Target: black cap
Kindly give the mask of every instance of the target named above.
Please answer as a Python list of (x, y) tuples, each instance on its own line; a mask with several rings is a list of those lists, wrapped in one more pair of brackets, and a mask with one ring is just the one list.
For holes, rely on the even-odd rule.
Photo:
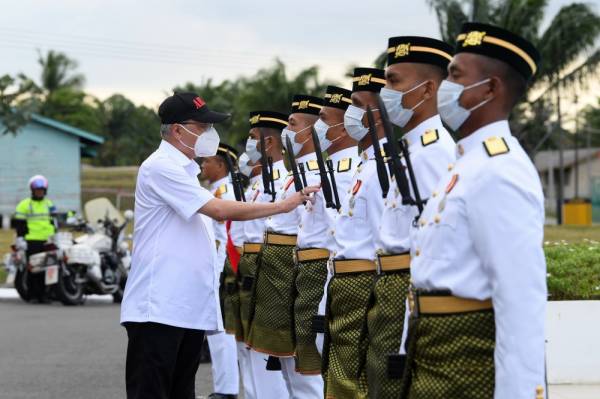
[(288, 115), (281, 113), (273, 111), (250, 111), (249, 118), (250, 128), (256, 128), (260, 127), (269, 128), (280, 130), (288, 126)]
[(524, 80), (529, 80), (535, 73), (541, 57), (534, 45), (525, 39), (505, 29), (491, 25), (473, 22), (463, 24), (461, 32), (457, 38), (455, 53), (468, 52), (487, 56), (504, 62), (510, 65), (523, 76)]
[(230, 117), (230, 114), (221, 113), (210, 110), (204, 100), (195, 93), (187, 92), (176, 92), (171, 96), (164, 100), (159, 107), (158, 112), (162, 124), (180, 123), (188, 120), (192, 120), (204, 123), (219, 123)]
[(337, 108), (345, 111), (352, 102), (351, 97), (352, 91), (339, 87), (331, 85), (327, 87), (326, 92), (324, 99), (324, 106), (329, 107)]
[(217, 154), (223, 157), (229, 156), (232, 158), (233, 162), (236, 162), (238, 158), (238, 154), (237, 150), (233, 147), (225, 143), (221, 142), (220, 142), (218, 147)]
[(381, 69), (371, 68), (355, 68), (352, 81), (353, 81), (353, 87), (352, 92), (368, 91), (372, 92), (379, 93), (381, 89), (385, 86), (386, 82), (385, 77), (385, 71)]
[(412, 36), (398, 36), (389, 38), (387, 51), (388, 55), (387, 61), (389, 65), (406, 62), (409, 63), (422, 63), (434, 65), (446, 70), (447, 66), (452, 59), (453, 49), (450, 45), (442, 41), (426, 37)]
[(323, 100), (320, 98), (308, 95), (301, 94), (293, 96), (293, 100), (291, 108), (291, 113), (302, 113), (314, 115), (319, 115), (320, 110), (323, 106)]

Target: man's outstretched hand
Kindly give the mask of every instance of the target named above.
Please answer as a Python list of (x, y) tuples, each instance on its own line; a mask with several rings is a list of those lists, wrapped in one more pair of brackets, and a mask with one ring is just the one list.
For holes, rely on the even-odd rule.
[(319, 191), (321, 187), (317, 186), (308, 186), (300, 191), (293, 194), (280, 202), (281, 210), (282, 213), (286, 213), (291, 211), (300, 205), (308, 201), (314, 203), (315, 199), (311, 194)]

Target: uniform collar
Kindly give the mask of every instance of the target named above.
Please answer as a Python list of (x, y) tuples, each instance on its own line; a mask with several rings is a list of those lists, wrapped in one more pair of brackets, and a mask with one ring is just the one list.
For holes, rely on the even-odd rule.
[[(374, 149), (373, 145), (371, 145), (360, 154), (361, 160), (362, 162), (366, 161), (370, 159), (374, 159)], [(380, 148), (383, 149), (383, 144), (387, 142), (387, 138), (383, 138), (379, 139)]]
[(193, 160), (189, 158), (171, 144), (164, 140), (162, 140), (159, 146), (159, 151), (167, 155), (180, 166), (184, 167), (190, 164)]
[(409, 147), (421, 143), (421, 137), (427, 130), (438, 129), (443, 126), (440, 116), (437, 114), (433, 116), (421, 122), (421, 123), (405, 134), (401, 137), (408, 142)]
[(229, 177), (228, 175), (210, 184), (210, 189), (211, 191), (218, 188), (219, 187), (224, 184), (228, 184), (229, 182)]
[(311, 152), (311, 153), (306, 154), (296, 159), (297, 163), (302, 163), (317, 159), (316, 158), (316, 154), (315, 152)]
[(357, 146), (353, 146), (341, 150), (329, 155), (329, 159), (330, 159), (335, 163), (345, 158), (355, 158), (358, 154), (358, 150)]
[(488, 138), (494, 136), (507, 138), (511, 136), (509, 124), (507, 120), (496, 121), (480, 128), (468, 136), (458, 141), (457, 146), (457, 158), (463, 156), (473, 149), (479, 146)]

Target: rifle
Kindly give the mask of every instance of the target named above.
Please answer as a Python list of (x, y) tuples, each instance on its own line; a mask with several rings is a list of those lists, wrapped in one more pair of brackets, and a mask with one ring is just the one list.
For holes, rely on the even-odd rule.
[(381, 153), (381, 149), (379, 143), (379, 139), (377, 135), (373, 114), (370, 106), (367, 106), (367, 115), (369, 127), (369, 133), (371, 137), (372, 144), (377, 167), (377, 173), (380, 184), (382, 191), (382, 197), (386, 198), (387, 194), (389, 191), (389, 183), (388, 176), (383, 158)]
[(335, 202), (335, 209), (339, 210), (341, 206), (337, 189), (337, 187), (334, 175), (334, 170), (333, 161), (330, 159), (328, 159), (327, 162), (328, 171), (330, 175), (331, 182), (333, 194), (334, 194)]
[[(286, 136), (286, 153), (288, 157), (288, 161), (289, 161), (293, 176), (293, 180), (296, 192), (301, 191), (304, 187), (298, 170), (298, 166), (296, 162), (295, 156), (293, 152), (293, 147), (290, 138)], [(301, 164), (302, 168), (304, 166)]]
[(275, 194), (273, 176), (272, 177), (273, 169), (273, 163), (271, 157), (267, 157), (265, 149), (265, 142), (264, 135), (262, 129), (259, 129), (260, 136), (261, 156), (261, 167), (262, 173), (263, 189), (265, 194), (271, 194), (272, 198), (271, 202), (275, 202)]
[[(327, 175), (327, 173), (321, 150), (320, 142), (314, 128), (311, 128), (312, 139), (314, 143), (315, 151), (321, 182), (321, 187), (326, 204), (326, 207), (329, 208), (338, 209), (336, 205), (333, 201), (331, 184)], [(334, 177), (331, 173), (331, 179), (334, 183)]]
[[(378, 95), (378, 102), (380, 109), (383, 126), (391, 153), (386, 155), (390, 155), (390, 169), (393, 169), (397, 184), (402, 197), (402, 203), (405, 205), (416, 205), (420, 216), (424, 208), (424, 203), (421, 198), (411, 161), (407, 144), (402, 140), (395, 140), (393, 133), (393, 128), (390, 121), (382, 99)], [(406, 176), (403, 172), (403, 168), (400, 161), (400, 157), (398, 149), (399, 146), (405, 160), (411, 184), (415, 198), (411, 197)]]
[(230, 172), (232, 184), (236, 201), (241, 201), (246, 202), (242, 182), (239, 173), (234, 170), (234, 166), (231, 154), (227, 153), (225, 157)]

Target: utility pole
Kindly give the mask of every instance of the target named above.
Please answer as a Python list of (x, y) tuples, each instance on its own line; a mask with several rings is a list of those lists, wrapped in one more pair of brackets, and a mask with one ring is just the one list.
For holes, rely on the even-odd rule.
[(558, 83), (556, 88), (557, 100), (557, 116), (559, 152), (559, 180), (558, 184), (557, 207), (557, 224), (562, 226), (563, 222), (563, 215), (564, 189), (564, 153), (563, 155), (564, 147), (564, 136), (562, 128), (561, 109), (560, 87), (560, 83)]

